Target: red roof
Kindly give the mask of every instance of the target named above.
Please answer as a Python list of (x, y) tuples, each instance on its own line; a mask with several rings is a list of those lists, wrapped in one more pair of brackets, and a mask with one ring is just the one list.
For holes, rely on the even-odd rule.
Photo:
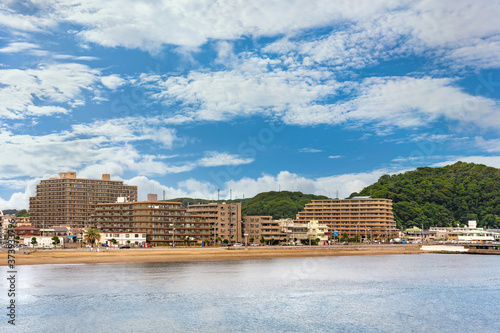
[(20, 226), (13, 229), (16, 230), (28, 230), (39, 231), (39, 228), (28, 226)]

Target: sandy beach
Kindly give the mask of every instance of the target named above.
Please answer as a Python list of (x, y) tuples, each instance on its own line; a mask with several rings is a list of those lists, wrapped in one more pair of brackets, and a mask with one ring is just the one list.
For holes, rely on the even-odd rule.
[[(419, 245), (349, 245), (348, 246), (290, 247), (264, 247), (232, 248), (159, 248), (133, 249), (114, 249), (107, 251), (91, 252), (87, 249), (69, 250), (23, 250), (15, 253), (15, 265), (23, 265), (54, 264), (109, 263), (128, 262), (132, 263), (151, 262), (175, 262), (221, 260), (269, 259), (270, 258), (301, 257), (342, 256), (375, 255), (420, 254)], [(0, 254), (0, 266), (6, 266), (8, 261), (6, 250)]]

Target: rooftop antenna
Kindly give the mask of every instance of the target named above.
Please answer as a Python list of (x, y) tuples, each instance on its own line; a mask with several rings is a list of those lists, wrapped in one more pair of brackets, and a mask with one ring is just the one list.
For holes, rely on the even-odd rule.
[(165, 190), (163, 190), (163, 201), (165, 201)]
[(217, 201), (221, 200), (220, 199), (220, 190), (219, 188), (218, 188), (217, 192), (218, 190), (217, 195)]
[(232, 200), (232, 189), (230, 189), (230, 200)]
[(339, 194), (337, 189), (336, 192), (336, 199), (339, 199)]

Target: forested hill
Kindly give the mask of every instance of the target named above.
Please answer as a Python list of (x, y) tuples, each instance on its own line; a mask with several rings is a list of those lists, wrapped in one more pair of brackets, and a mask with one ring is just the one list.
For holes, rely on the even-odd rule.
[[(295, 218), (296, 214), (304, 208), (305, 204), (310, 202), (315, 199), (326, 199), (326, 196), (320, 196), (298, 192), (281, 191), (279, 192), (272, 191), (261, 193), (252, 198), (232, 200), (219, 200), (218, 203), (225, 202), (227, 203), (242, 202), (242, 216), (253, 215), (273, 216), (274, 219), (287, 218)], [(181, 202), (185, 205), (212, 202), (218, 202), (209, 200), (186, 198), (177, 198), (167, 200)]]
[(273, 216), (274, 219), (289, 218), (295, 218), (297, 213), (303, 209), (306, 203), (308, 203), (316, 199), (327, 199), (327, 197), (310, 194), (304, 194), (300, 192), (279, 191), (281, 192), (270, 191), (272, 192), (263, 192), (250, 199), (242, 204), (242, 215), (256, 215)]
[(439, 168), (424, 167), (398, 175), (384, 175), (377, 182), (350, 196), (363, 195), (370, 196), (374, 198), (387, 198), (393, 200), (393, 208), (398, 227), (424, 226), (426, 228), (433, 226), (456, 226), (457, 223), (466, 224), (468, 220), (476, 220), (479, 227), (500, 228), (500, 169), (472, 163), (458, 162), (452, 165)]

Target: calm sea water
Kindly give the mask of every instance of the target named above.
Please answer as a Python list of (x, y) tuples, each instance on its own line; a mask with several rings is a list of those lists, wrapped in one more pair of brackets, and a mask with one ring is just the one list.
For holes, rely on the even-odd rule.
[[(19, 266), (16, 328), (8, 327), (5, 313), (0, 324), (1, 332), (280, 332), (500, 332), (500, 256), (422, 254), (418, 255), (305, 258), (211, 262), (127, 264), (100, 264)], [(1, 279), (2, 305), (7, 303), (5, 278)]]

